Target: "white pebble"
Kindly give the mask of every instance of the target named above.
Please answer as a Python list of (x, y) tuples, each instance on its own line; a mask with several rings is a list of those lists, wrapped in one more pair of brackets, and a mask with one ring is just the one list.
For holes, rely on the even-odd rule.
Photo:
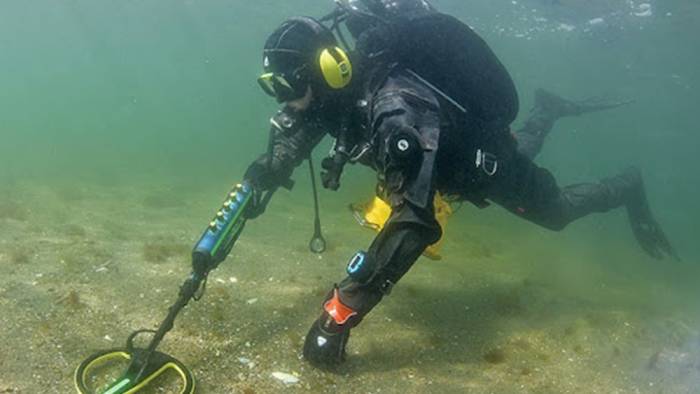
[(299, 378), (291, 374), (286, 373), (282, 372), (274, 372), (270, 375), (276, 379), (287, 385), (295, 384), (299, 382)]

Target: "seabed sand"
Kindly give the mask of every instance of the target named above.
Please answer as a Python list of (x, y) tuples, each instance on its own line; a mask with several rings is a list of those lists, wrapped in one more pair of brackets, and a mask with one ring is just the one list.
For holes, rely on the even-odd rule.
[[(307, 252), (312, 222), (310, 205), (297, 194), (279, 193), (266, 215), (249, 224), (231, 256), (211, 276), (203, 300), (189, 303), (160, 347), (190, 366), (197, 378), (199, 393), (333, 392), (346, 393), (695, 393), (700, 385), (697, 298), (692, 279), (698, 277), (692, 263), (656, 262), (645, 257), (631, 240), (622, 213), (595, 217), (560, 234), (550, 233), (516, 219), (496, 208), (481, 212), (466, 206), (456, 214), (448, 232), (443, 261), (420, 260), (384, 302), (352, 333), (348, 361), (340, 374), (315, 371), (299, 357), (307, 327), (317, 317), (321, 300), (334, 281), (342, 279), (345, 262), (353, 252), (368, 245), (373, 234), (355, 225), (340, 198), (324, 202), (324, 229), (330, 248), (320, 257)], [(161, 321), (190, 269), (189, 251), (215, 209), (226, 188), (204, 188), (197, 192), (191, 184), (146, 183), (131, 185), (100, 185), (88, 183), (41, 185), (26, 182), (3, 186), (0, 204), (0, 393), (73, 393), (72, 372), (92, 351), (120, 346), (134, 329), (153, 328)], [(274, 372), (293, 374), (300, 382), (288, 386), (270, 376)]]

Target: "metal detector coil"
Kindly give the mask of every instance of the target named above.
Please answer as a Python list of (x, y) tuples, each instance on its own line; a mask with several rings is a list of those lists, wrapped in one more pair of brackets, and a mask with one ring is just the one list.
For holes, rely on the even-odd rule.
[[(148, 349), (138, 348), (133, 345), (134, 339), (141, 334), (147, 333), (156, 334), (155, 330), (139, 330), (132, 333), (127, 340), (126, 347), (105, 350), (94, 353), (82, 362), (75, 371), (74, 380), (77, 391), (81, 394), (91, 394), (95, 393), (108, 394), (126, 394), (135, 393), (156, 382), (170, 372), (174, 372), (180, 379), (178, 394), (193, 394), (195, 390), (195, 378), (191, 371), (180, 361), (169, 355), (155, 350), (149, 354)], [(102, 374), (111, 367), (117, 369), (126, 364), (130, 366), (118, 379), (108, 382), (91, 382), (97, 375)]]
[[(134, 331), (127, 339), (126, 347), (100, 351), (93, 354), (81, 363), (75, 371), (74, 380), (77, 391), (81, 394), (130, 394), (138, 392), (147, 387), (156, 387), (162, 390), (164, 384), (170, 385), (168, 373), (174, 372), (180, 382), (176, 389), (169, 391), (184, 394), (193, 394), (195, 389), (195, 380), (191, 371), (175, 358), (156, 349), (165, 335), (173, 328), (175, 319), (179, 313), (192, 299), (199, 300), (203, 294), (209, 272), (214, 269), (227, 257), (242, 231), (246, 221), (245, 212), (251, 204), (253, 188), (245, 182), (235, 186), (228, 194), (221, 208), (204, 231), (192, 252), (192, 271), (181, 286), (176, 302), (169, 307), (167, 316), (156, 330), (145, 329)], [(146, 334), (153, 334), (147, 347), (134, 347), (134, 341), (139, 335)]]
[(95, 353), (82, 362), (75, 371), (74, 380), (77, 391), (81, 394), (91, 394), (95, 393), (108, 394), (129, 394), (138, 392), (170, 371), (174, 372), (181, 379), (179, 394), (193, 394), (196, 386), (194, 376), (191, 371), (178, 360), (164, 353), (155, 351), (151, 357), (148, 368), (148, 374), (138, 381), (125, 376), (106, 387), (95, 387), (90, 383), (90, 379), (103, 368), (110, 364), (119, 364), (128, 363), (136, 356), (124, 348), (115, 348)]

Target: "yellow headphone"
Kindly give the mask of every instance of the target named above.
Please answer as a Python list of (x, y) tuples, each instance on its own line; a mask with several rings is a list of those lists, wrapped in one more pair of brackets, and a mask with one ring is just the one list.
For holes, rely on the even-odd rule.
[(335, 90), (343, 89), (349, 85), (352, 79), (352, 65), (347, 54), (344, 50), (337, 46), (337, 42), (331, 30), (315, 19), (310, 17), (294, 17), (287, 21), (300, 23), (308, 27), (324, 42), (324, 46), (318, 53), (317, 64), (323, 79), (329, 87)]
[(331, 88), (336, 90), (344, 88), (351, 82), (352, 76), (352, 65), (346, 53), (340, 48), (336, 46), (331, 46), (333, 47), (324, 48), (320, 53), (318, 60), (322, 76), (325, 81)]

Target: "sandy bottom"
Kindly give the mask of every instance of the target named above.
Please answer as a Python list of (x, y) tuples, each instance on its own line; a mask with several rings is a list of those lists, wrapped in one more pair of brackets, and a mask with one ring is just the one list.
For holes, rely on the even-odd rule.
[[(159, 348), (181, 359), (196, 374), (199, 393), (335, 392), (339, 393), (700, 393), (700, 336), (696, 261), (687, 256), (684, 263), (652, 261), (636, 247), (621, 213), (591, 218), (557, 235), (512, 218), (497, 208), (481, 211), (464, 206), (450, 223), (442, 262), (421, 259), (390, 295), (352, 332), (346, 365), (340, 373), (324, 373), (311, 368), (300, 356), (304, 335), (320, 310), (320, 302), (334, 281), (341, 281), (347, 257), (370, 243), (373, 233), (356, 225), (344, 206), (350, 202), (324, 193), (324, 229), (330, 248), (322, 257), (311, 254), (306, 247), (311, 231), (311, 209), (305, 192), (279, 194), (265, 216), (249, 224), (231, 256), (211, 276), (204, 298), (187, 306)], [(72, 372), (82, 360), (96, 350), (122, 346), (129, 333), (140, 328), (156, 328), (190, 269), (189, 251), (226, 191), (226, 187), (197, 187), (184, 183), (146, 183), (135, 185), (106, 185), (58, 182), (50, 186), (24, 183), (3, 186), (0, 196), (0, 393), (74, 393)], [(275, 371), (296, 375), (298, 383), (286, 385), (270, 375)]]

